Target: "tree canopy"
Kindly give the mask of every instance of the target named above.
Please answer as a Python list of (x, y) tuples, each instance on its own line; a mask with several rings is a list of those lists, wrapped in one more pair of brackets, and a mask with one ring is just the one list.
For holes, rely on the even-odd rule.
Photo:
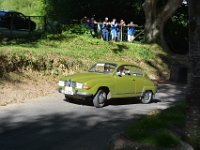
[(72, 20), (73, 19), (80, 19), (85, 16), (91, 17), (91, 16), (95, 15), (97, 19), (104, 19), (104, 17), (108, 17), (109, 19), (114, 18), (119, 19), (123, 18), (123, 19), (128, 21), (133, 20), (136, 22), (140, 23), (144, 23), (144, 16), (142, 7), (143, 0), (136, 0), (138, 1), (130, 0), (125, 0), (127, 1), (121, 0), (110, 1), (104, 0), (61, 0), (57, 1), (53, 0), (47, 0), (47, 11), (49, 16), (62, 22), (68, 22)]

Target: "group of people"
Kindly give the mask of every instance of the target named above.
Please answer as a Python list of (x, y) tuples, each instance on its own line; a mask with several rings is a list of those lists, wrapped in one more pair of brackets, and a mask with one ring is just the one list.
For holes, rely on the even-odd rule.
[[(122, 33), (126, 32), (127, 36), (126, 35), (126, 39), (128, 42), (132, 42), (135, 38), (135, 27), (139, 26), (132, 21), (128, 24), (126, 25), (124, 20), (122, 18), (118, 23), (116, 19), (112, 19), (112, 21), (108, 21), (110, 20), (106, 17), (105, 17), (104, 21), (101, 21), (97, 22), (93, 17), (90, 19), (89, 19), (86, 17), (85, 17), (81, 20), (82, 24), (83, 24), (90, 28), (94, 36), (101, 35), (101, 38), (106, 41), (110, 41), (110, 40), (114, 41), (118, 41), (123, 40), (125, 39), (122, 34)], [(127, 30), (125, 32), (125, 26)]]

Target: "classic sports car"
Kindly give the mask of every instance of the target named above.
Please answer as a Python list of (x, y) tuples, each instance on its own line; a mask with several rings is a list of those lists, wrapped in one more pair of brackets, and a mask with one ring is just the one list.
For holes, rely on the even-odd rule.
[(64, 94), (66, 99), (70, 100), (74, 99), (88, 99), (90, 98), (93, 102), (94, 106), (99, 108), (104, 106), (106, 101), (112, 98), (122, 98), (135, 97), (139, 97), (142, 103), (150, 103), (152, 100), (157, 90), (157, 86), (151, 81), (141, 69), (129, 63), (123, 62), (98, 62), (90, 68), (88, 72), (84, 73), (76, 74), (65, 77), (59, 81), (58, 85), (59, 85), (58, 91), (63, 94)]

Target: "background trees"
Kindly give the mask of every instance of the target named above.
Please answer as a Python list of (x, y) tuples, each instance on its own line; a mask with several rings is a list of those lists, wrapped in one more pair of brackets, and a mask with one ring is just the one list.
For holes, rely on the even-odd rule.
[(52, 0), (47, 0), (47, 10), (49, 17), (57, 20), (63, 22), (67, 23), (74, 19), (80, 19), (84, 16), (92, 17), (91, 16), (95, 15), (97, 20), (104, 19), (106, 16), (110, 19), (114, 18), (118, 19), (118, 20), (122, 18), (128, 21), (132, 20), (138, 23), (139, 24), (144, 24), (144, 15), (142, 7), (143, 0), (125, 0), (127, 1), (119, 0), (112, 1), (102, 0), (62, 0), (58, 1)]
[(43, 0), (33, 0), (35, 1), (29, 0), (0, 0), (0, 8), (6, 10), (15, 10), (20, 11), (25, 14), (28, 15), (44, 15), (45, 13), (45, 1)]
[(0, 0), (0, 8), (5, 9), (9, 9), (16, 10), (20, 11), (26, 15), (47, 15), (49, 20), (58, 22), (64, 25), (72, 22), (75, 20), (79, 20), (85, 16), (90, 17), (94, 15), (98, 21), (102, 20), (107, 16), (110, 20), (115, 17), (117, 20), (124, 19), (128, 23), (132, 21), (145, 28), (145, 35), (146, 35), (144, 39), (148, 42), (157, 42), (161, 44), (164, 48), (168, 48), (173, 49), (174, 52), (179, 53), (185, 54), (188, 50), (188, 46), (187, 42), (188, 38), (187, 32), (188, 26), (187, 9), (187, 5), (181, 4), (183, 0), (169, 0), (165, 1), (161, 0), (117, 0), (113, 1), (103, 0), (34, 0), (36, 1), (28, 0)]
[(163, 30), (164, 32), (164, 26), (167, 21), (173, 14), (181, 4), (182, 2), (182, 0), (170, 0), (162, 2), (158, 0), (145, 0), (145, 3), (144, 1), (143, 6), (145, 14), (145, 38), (147, 42), (159, 42), (166, 50), (167, 46), (164, 37)]
[(188, 52), (189, 47), (188, 42), (189, 25), (188, 12), (188, 4), (186, 3), (182, 3), (181, 7), (179, 7), (170, 19), (166, 22), (164, 30), (164, 36), (165, 40), (171, 51), (175, 52), (176, 53), (183, 54), (187, 54)]

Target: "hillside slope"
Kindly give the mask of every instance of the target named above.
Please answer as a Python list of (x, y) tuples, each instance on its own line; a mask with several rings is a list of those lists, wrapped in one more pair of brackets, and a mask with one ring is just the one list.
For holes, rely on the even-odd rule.
[(31, 42), (24, 42), (17, 40), (1, 43), (0, 48), (0, 79), (1, 77), (0, 87), (1, 91), (0, 96), (0, 105), (5, 105), (9, 103), (20, 101), (31, 98), (56, 92), (56, 83), (60, 76), (84, 71), (88, 69), (93, 63), (98, 61), (121, 60), (129, 62), (139, 66), (145, 70), (150, 78), (154, 80), (165, 79), (169, 78), (169, 72), (171, 61), (171, 57), (157, 45), (150, 45), (133, 42), (135, 43), (119, 42), (121, 43), (113, 42), (106, 42), (86, 35), (60, 34), (62, 35), (49, 35), (47, 39)]

